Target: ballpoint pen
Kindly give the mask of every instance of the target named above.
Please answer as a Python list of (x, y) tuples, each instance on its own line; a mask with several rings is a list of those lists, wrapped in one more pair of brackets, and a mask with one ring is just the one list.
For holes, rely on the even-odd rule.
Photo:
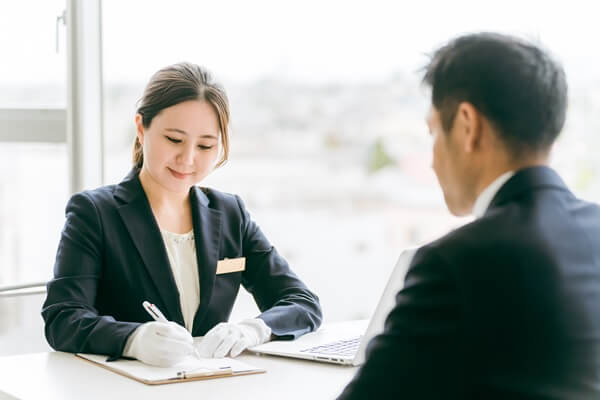
[(160, 322), (169, 322), (166, 318), (158, 308), (158, 307), (151, 303), (145, 300), (142, 304), (144, 308), (153, 319)]
[[(159, 309), (159, 308), (152, 303), (145, 301), (144, 300), (142, 304), (144, 308), (153, 319), (160, 322), (169, 322)], [(194, 355), (198, 358), (201, 358), (196, 347), (194, 345), (193, 347), (194, 351)]]

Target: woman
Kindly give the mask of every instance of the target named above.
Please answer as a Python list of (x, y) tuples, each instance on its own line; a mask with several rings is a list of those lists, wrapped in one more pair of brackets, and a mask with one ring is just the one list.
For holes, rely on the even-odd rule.
[[(198, 349), (203, 357), (235, 356), (246, 348), (276, 338), (295, 338), (319, 327), (321, 320), (321, 311), (318, 299), (297, 277), (252, 220), (238, 196), (195, 186), (215, 168), (226, 163), (229, 150), (229, 106), (225, 92), (205, 69), (189, 63), (181, 63), (161, 69), (152, 77), (145, 90), (135, 117), (137, 132), (133, 150), (133, 168), (121, 183), (75, 194), (66, 207), (66, 219), (57, 254), (53, 278), (47, 285), (47, 297), (42, 310), (47, 341), (56, 350), (132, 357), (153, 365), (173, 365), (193, 351), (192, 336), (205, 336)], [(252, 294), (262, 313), (257, 317), (237, 323), (226, 323), (241, 284)], [(156, 305), (170, 322), (154, 321), (141, 305), (144, 300)]]

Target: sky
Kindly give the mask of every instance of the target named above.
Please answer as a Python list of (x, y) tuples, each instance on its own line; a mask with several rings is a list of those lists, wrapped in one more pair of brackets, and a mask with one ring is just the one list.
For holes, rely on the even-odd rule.
[[(153, 72), (165, 65), (184, 60), (205, 65), (225, 81), (246, 82), (273, 77), (310, 82), (350, 82), (385, 79), (396, 72), (412, 73), (427, 61), (425, 55), (450, 38), (462, 33), (485, 30), (499, 31), (539, 40), (561, 60), (572, 79), (586, 79), (600, 71), (600, 53), (595, 50), (595, 38), (600, 37), (600, 26), (597, 22), (598, 8), (595, 1), (544, 1), (532, 0), (489, 2), (479, 0), (402, 2), (398, 1), (311, 0), (293, 1), (258, 0), (251, 1), (233, 0), (206, 1), (176, 0), (103, 0), (103, 52), (105, 81), (118, 83), (145, 82)], [(64, 10), (65, 0), (21, 0), (8, 2), (0, 15), (0, 46), (6, 58), (0, 66), (0, 84), (64, 83), (66, 71), (65, 27), (59, 27), (59, 53), (56, 53), (56, 17)]]

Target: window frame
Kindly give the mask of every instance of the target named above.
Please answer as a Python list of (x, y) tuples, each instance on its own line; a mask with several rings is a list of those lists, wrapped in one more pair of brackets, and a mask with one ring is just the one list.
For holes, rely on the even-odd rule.
[[(64, 20), (66, 28), (67, 70), (67, 108), (0, 108), (0, 142), (15, 142), (66, 143), (68, 151), (68, 176), (70, 192), (73, 193), (103, 185), (104, 178), (103, 111), (102, 38), (102, 0), (65, 0)], [(0, 287), (0, 297), (10, 297), (45, 293), (45, 282), (28, 282), (20, 285), (9, 284)]]

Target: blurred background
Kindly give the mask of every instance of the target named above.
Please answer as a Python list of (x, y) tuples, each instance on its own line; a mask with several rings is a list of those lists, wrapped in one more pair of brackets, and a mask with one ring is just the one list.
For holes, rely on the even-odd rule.
[[(452, 2), (424, 0), (418, 2), (325, 0), (269, 1), (96, 0), (99, 27), (79, 26), (99, 34), (97, 47), (79, 47), (79, 64), (69, 61), (70, 42), (63, 12), (78, 0), (25, 0), (5, 3), (0, 18), (0, 48), (4, 57), (0, 65), (0, 355), (46, 350), (40, 308), (45, 296), (39, 284), (50, 279), (67, 201), (74, 187), (73, 175), (100, 164), (98, 178), (81, 181), (80, 189), (119, 182), (129, 171), (136, 105), (149, 78), (159, 67), (185, 60), (209, 67), (226, 88), (232, 108), (232, 140), (230, 161), (200, 184), (240, 195), (257, 223), (309, 287), (320, 296), (326, 321), (369, 318), (401, 250), (436, 238), (471, 219), (450, 217), (431, 167), (431, 141), (424, 121), (429, 95), (420, 85), (421, 70), (433, 50), (457, 34), (484, 30), (504, 32), (533, 40), (550, 50), (564, 65), (570, 86), (568, 121), (555, 149), (552, 164), (579, 197), (600, 201), (600, 158), (596, 156), (600, 123), (600, 53), (594, 50), (600, 28), (591, 2), (507, 1), (492, 5), (479, 1), (456, 0)], [(91, 58), (96, 64), (90, 75), (100, 83), (93, 95), (101, 102), (92, 105), (82, 94), (83, 108), (76, 112), (85, 125), (89, 107), (94, 111), (91, 131), (99, 131), (99, 140), (79, 154), (65, 131), (65, 112), (74, 111), (71, 97), (74, 80), (84, 86), (88, 75), (72, 77)], [(242, 291), (231, 319), (235, 321), (258, 313), (251, 296)]]

